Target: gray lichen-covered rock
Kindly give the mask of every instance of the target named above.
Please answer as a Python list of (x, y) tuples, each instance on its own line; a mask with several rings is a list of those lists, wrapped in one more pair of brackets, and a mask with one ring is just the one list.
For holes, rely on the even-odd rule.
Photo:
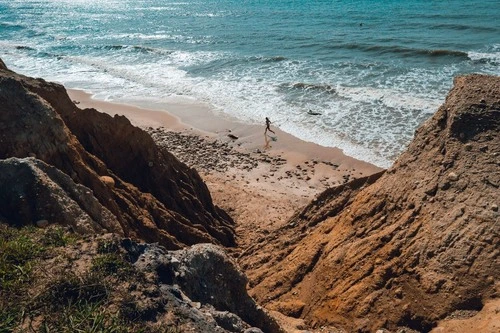
[[(181, 300), (204, 320), (204, 316), (214, 320), (218, 326), (230, 332), (243, 332), (254, 326), (253, 332), (260, 330), (271, 333), (283, 331), (275, 320), (270, 317), (266, 311), (256, 304), (246, 291), (247, 280), (244, 274), (239, 270), (234, 262), (224, 251), (221, 247), (210, 244), (198, 244), (186, 249), (175, 251), (167, 251), (158, 245), (150, 244), (138, 244), (126, 239), (122, 244), (129, 253), (136, 267), (140, 270), (156, 274), (163, 290), (177, 294), (177, 299)], [(189, 317), (197, 317), (192, 313)]]
[(95, 197), (90, 189), (74, 182), (71, 178), (56, 168), (34, 158), (11, 158), (4, 160), (0, 160), (0, 214), (7, 220), (13, 221), (19, 225), (30, 224), (35, 222), (42, 227), (49, 223), (56, 223), (69, 226), (75, 231), (85, 233), (107, 230), (120, 234), (121, 230), (116, 218), (107, 208), (103, 207)]

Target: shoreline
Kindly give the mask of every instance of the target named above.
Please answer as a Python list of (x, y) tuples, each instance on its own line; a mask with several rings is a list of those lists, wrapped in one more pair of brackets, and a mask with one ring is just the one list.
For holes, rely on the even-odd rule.
[[(229, 250), (237, 260), (239, 255), (265, 235), (281, 227), (300, 209), (328, 188), (343, 184), (353, 179), (373, 174), (384, 169), (345, 155), (340, 149), (324, 147), (303, 141), (271, 126), (276, 131), (277, 141), (269, 141), (268, 148), (264, 139), (265, 122), (260, 126), (244, 124), (219, 117), (210, 112), (208, 108), (196, 104), (190, 105), (179, 104), (173, 106), (173, 112), (155, 110), (124, 104), (94, 100), (90, 94), (80, 90), (68, 89), (69, 96), (81, 108), (94, 108), (113, 116), (117, 114), (126, 116), (132, 124), (148, 131), (157, 144), (174, 155), (181, 161), (197, 170), (209, 188), (214, 204), (222, 208), (234, 219), (238, 246)], [(228, 134), (236, 135), (238, 139), (229, 139)]]
[[(90, 93), (77, 89), (67, 89), (69, 96), (81, 108), (94, 108), (102, 112), (112, 115), (117, 114), (126, 116), (133, 125), (143, 128), (148, 127), (160, 127), (179, 132), (191, 132), (195, 134), (207, 136), (227, 142), (231, 142), (241, 148), (249, 151), (264, 150), (271, 154), (284, 155), (293, 159), (304, 160), (324, 160), (336, 165), (345, 166), (346, 170), (357, 169), (364, 175), (377, 172), (384, 169), (368, 162), (362, 161), (344, 154), (341, 149), (334, 147), (326, 147), (313, 143), (304, 141), (271, 125), (272, 130), (276, 132), (277, 141), (264, 137), (264, 119), (262, 125), (245, 124), (238, 121), (214, 114), (209, 107), (200, 103), (166, 103), (162, 105), (162, 110), (145, 107), (141, 107), (129, 104), (105, 101), (94, 99)], [(227, 136), (234, 135), (239, 139), (233, 140)]]

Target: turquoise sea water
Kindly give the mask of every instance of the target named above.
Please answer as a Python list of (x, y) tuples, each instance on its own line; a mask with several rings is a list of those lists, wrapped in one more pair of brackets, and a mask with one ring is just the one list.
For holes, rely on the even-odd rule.
[(60, 82), (71, 88), (81, 88), (96, 94), (96, 98), (140, 104), (142, 100), (155, 105), (174, 95), (208, 103), (217, 112), (234, 116), (245, 122), (262, 123), (266, 115), (282, 129), (300, 138), (327, 146), (340, 147), (349, 155), (387, 167), (410, 141), (415, 129), (434, 112), (443, 101), (456, 75), (475, 72), (500, 75), (500, 1), (430, 0), (343, 1), (309, 0), (194, 0), (190, 1), (156, 0), (118, 0), (104, 1), (82, 0), (0, 0), (0, 57), (13, 69), (22, 73)]

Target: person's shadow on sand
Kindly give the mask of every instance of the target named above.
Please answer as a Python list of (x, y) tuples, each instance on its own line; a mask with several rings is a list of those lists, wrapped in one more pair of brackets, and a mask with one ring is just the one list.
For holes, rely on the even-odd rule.
[(271, 141), (270, 137), (266, 134), (264, 134), (264, 143), (265, 141), (264, 149), (268, 149), (271, 148), (271, 147), (270, 143)]

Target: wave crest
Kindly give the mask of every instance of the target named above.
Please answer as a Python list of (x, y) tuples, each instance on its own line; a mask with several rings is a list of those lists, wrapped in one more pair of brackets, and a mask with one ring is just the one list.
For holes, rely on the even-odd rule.
[(343, 44), (345, 45), (336, 46), (341, 48), (358, 50), (366, 52), (371, 52), (379, 54), (397, 54), (404, 57), (413, 57), (417, 56), (430, 57), (443, 57), (456, 58), (464, 60), (470, 59), (468, 53), (463, 51), (442, 49), (425, 49), (409, 48), (400, 46), (392, 45), (381, 45), (359, 44)]
[(496, 65), (500, 64), (500, 52), (489, 53), (481, 52), (470, 52), (469, 55), (470, 59), (478, 63), (489, 63), (495, 65)]
[(149, 47), (138, 45), (105, 45), (107, 46), (99, 47), (106, 50), (127, 50), (135, 52), (143, 53), (162, 54), (164, 54), (162, 55), (174, 53), (172, 51), (156, 48)]
[(460, 58), (469, 59), (469, 57), (468, 53), (460, 51), (448, 50), (442, 49), (439, 49), (435, 50), (420, 50), (425, 52), (429, 55), (433, 57), (449, 56), (454, 57)]

